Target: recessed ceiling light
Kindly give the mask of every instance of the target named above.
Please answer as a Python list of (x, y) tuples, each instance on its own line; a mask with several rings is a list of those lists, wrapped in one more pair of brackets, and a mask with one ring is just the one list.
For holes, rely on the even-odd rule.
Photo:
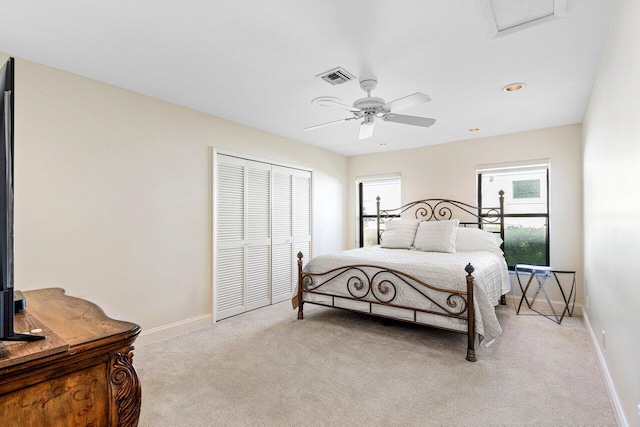
[(385, 143), (379, 143), (378, 145), (381, 147), (385, 147), (389, 144)]
[(481, 129), (477, 128), (472, 128), (468, 129), (468, 132), (477, 132)]
[(513, 92), (518, 91), (522, 89), (526, 86), (526, 83), (522, 82), (517, 82), (519, 83), (513, 83), (508, 85), (504, 87), (503, 88), (502, 90), (506, 92)]

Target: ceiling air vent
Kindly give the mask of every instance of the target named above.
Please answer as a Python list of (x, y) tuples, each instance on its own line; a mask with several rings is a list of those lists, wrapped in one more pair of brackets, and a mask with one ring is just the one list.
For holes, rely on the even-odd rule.
[(337, 85), (356, 79), (352, 74), (340, 67), (338, 67), (333, 69), (326, 72), (320, 74), (316, 76), (321, 78), (326, 81), (332, 85)]

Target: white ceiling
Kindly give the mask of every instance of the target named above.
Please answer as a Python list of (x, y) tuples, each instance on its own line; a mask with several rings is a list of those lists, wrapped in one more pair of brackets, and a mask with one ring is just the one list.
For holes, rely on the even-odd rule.
[[(346, 155), (402, 149), (581, 122), (598, 65), (615, 0), (569, 0), (566, 17), (492, 40), (486, 32), (476, 0), (347, 1), (255, 0), (234, 1), (202, 0), (115, 0), (98, 2), (83, 0), (0, 0), (0, 51), (71, 72)], [(380, 84), (372, 94), (390, 101), (418, 91), (430, 95), (432, 102), (400, 113), (437, 118), (436, 124), (430, 129), (379, 121), (373, 138), (359, 141), (357, 120), (305, 132), (302, 128), (350, 116), (348, 112), (314, 106), (309, 101), (323, 95), (337, 97), (349, 104), (365, 95), (354, 81), (335, 87), (314, 76), (340, 65), (360, 78), (376, 76)], [(507, 83), (526, 81), (526, 89), (512, 94), (500, 91)], [(470, 134), (468, 128), (480, 128), (480, 132)]]

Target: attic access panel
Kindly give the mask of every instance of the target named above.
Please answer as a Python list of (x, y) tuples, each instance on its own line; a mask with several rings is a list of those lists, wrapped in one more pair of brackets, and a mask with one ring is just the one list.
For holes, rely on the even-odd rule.
[(484, 25), (490, 39), (497, 38), (558, 19), (566, 15), (567, 5), (568, 0), (477, 0), (477, 2)]

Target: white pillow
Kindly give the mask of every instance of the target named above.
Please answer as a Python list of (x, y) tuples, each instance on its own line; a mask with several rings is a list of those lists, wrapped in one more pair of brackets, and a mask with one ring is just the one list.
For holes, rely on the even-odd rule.
[(500, 247), (503, 241), (498, 234), (489, 232), (476, 228), (472, 228), (460, 227), (457, 233), (456, 242), (456, 250), (461, 252), (480, 251), (487, 251), (495, 253), (499, 255), (504, 255)]
[(420, 220), (403, 219), (398, 220), (392, 220), (385, 223), (385, 229), (381, 237), (382, 238), (381, 245), (382, 248), (409, 249), (412, 247), (418, 226)]
[(421, 222), (418, 228), (415, 239), (414, 244), (416, 250), (428, 252), (436, 252), (455, 253), (456, 249), (456, 236), (459, 224), (459, 220), (455, 219), (454, 220), (438, 221), (429, 221)]

